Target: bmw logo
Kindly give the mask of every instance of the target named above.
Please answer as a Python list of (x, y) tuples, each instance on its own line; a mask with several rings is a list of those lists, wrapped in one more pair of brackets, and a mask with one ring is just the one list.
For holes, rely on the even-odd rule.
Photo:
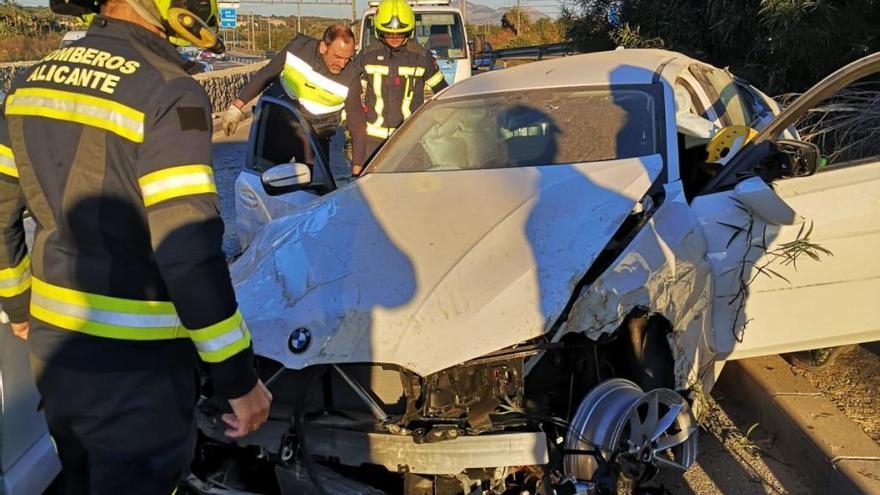
[(308, 348), (311, 342), (311, 334), (309, 330), (305, 328), (296, 328), (291, 334), (288, 340), (288, 346), (290, 351), (295, 354), (299, 354), (305, 352)]

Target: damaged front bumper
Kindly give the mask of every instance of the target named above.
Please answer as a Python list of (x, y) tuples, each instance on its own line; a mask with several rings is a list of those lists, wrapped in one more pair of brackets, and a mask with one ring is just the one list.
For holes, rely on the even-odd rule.
[(536, 466), (546, 464), (549, 460), (545, 433), (539, 432), (499, 433), (474, 436), (461, 436), (454, 439), (431, 443), (415, 443), (413, 436), (382, 433), (364, 432), (317, 426), (311, 423), (306, 434), (312, 454), (335, 459), (343, 465), (358, 466), (365, 464), (381, 465), (391, 472), (404, 472), (437, 475), (456, 475), (467, 470), (513, 466)]

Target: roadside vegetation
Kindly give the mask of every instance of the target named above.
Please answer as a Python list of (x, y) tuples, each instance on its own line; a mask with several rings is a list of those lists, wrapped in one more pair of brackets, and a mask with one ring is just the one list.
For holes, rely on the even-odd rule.
[(678, 51), (719, 67), (730, 67), (731, 71), (772, 95), (805, 90), (842, 65), (880, 49), (880, 4), (875, 0), (719, 0), (705, 2), (687, 0), (570, 0), (563, 8), (563, 21), (567, 27), (566, 35), (583, 51), (598, 51), (622, 46), (630, 48), (662, 48)]
[(58, 47), (64, 32), (74, 29), (82, 29), (83, 25), (76, 19), (54, 15), (47, 7), (24, 7), (7, 0), (3, 0), (0, 4), (0, 62), (8, 62), (38, 59)]
[(559, 43), (566, 40), (566, 26), (562, 22), (545, 17), (532, 21), (526, 10), (513, 7), (506, 12), (502, 17), (499, 24), (493, 25), (467, 25), (468, 35), (471, 40), (477, 35), (483, 35), (494, 49), (501, 49)]
[[(796, 96), (845, 64), (880, 50), (880, 2), (873, 0), (720, 0), (706, 2), (684, 0), (570, 0), (564, 5), (562, 20), (566, 35), (581, 51), (600, 51), (622, 46), (629, 48), (661, 48), (677, 51), (719, 67), (729, 67), (731, 71), (772, 96), (781, 95), (778, 99), (784, 105)], [(812, 111), (796, 125), (805, 140), (818, 144), (831, 163), (880, 155), (880, 142), (872, 137), (880, 130), (880, 81), (875, 78), (841, 92), (823, 106)]]

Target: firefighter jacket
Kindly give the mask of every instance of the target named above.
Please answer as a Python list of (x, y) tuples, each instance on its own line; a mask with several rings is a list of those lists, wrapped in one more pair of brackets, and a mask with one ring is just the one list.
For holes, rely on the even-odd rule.
[[(46, 362), (74, 368), (107, 371), (195, 365), (196, 354), (209, 366), (216, 394), (231, 398), (246, 394), (256, 382), (249, 332), (239, 312), (221, 246), (223, 229), (211, 164), (210, 102), (201, 86), (182, 70), (182, 59), (171, 44), (136, 24), (98, 16), (92, 23), (85, 38), (52, 53), (26, 72), (6, 96), (0, 120), (0, 215), (3, 241), (0, 245), (0, 303), (13, 322), (30, 321), (29, 350)], [(37, 224), (30, 258), (27, 254), (23, 219), (26, 210)]]
[(268, 64), (259, 71), (240, 92), (239, 97), (242, 101), (247, 102), (255, 98), (273, 82), (280, 85), (286, 95), (297, 103), (303, 115), (315, 130), (318, 135), (324, 137), (331, 136), (339, 124), (349, 86), (357, 74), (349, 65), (338, 74), (332, 74), (327, 68), (319, 51), (319, 40), (299, 34), (282, 50), (277, 53)]
[(351, 86), (346, 103), (346, 111), (349, 121), (348, 125), (352, 138), (352, 163), (360, 165), (365, 164), (367, 147), (364, 135), (385, 141), (424, 101), (425, 86), (436, 92), (447, 86), (432, 53), (411, 38), (406, 44), (396, 50), (381, 42), (376, 42), (363, 49), (349, 65), (355, 69), (361, 78), (354, 82), (362, 87)]

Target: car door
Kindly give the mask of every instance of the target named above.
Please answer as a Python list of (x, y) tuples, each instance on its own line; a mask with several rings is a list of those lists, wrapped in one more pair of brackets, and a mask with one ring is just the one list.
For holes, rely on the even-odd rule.
[[(263, 95), (257, 105), (248, 144), (248, 151), (244, 168), (236, 180), (235, 191), (236, 230), (241, 250), (245, 249), (260, 229), (271, 220), (296, 210), (319, 196), (335, 189), (336, 185), (328, 165), (328, 158), (324, 156), (310, 125), (288, 100)], [(295, 192), (273, 195), (265, 188), (261, 179), (262, 174), (274, 166), (293, 162), (305, 163), (311, 170), (313, 187)]]
[(39, 398), (31, 372), (27, 347), (25, 343), (12, 335), (9, 325), (3, 322), (0, 326), (0, 493), (11, 495), (24, 495), (42, 493), (60, 470), (60, 464), (48, 431), (43, 413), (38, 406)]
[[(692, 204), (706, 237), (715, 285), (712, 320), (717, 350), (722, 358), (731, 359), (880, 340), (880, 265), (876, 257), (880, 249), (880, 159), (876, 157), (824, 167), (809, 177), (764, 179), (756, 175), (756, 166), (769, 156), (770, 144), (806, 112), (848, 84), (880, 70), (880, 54), (875, 54), (845, 67), (822, 81), (775, 118), (724, 167)], [(796, 263), (785, 260), (802, 248)]]

